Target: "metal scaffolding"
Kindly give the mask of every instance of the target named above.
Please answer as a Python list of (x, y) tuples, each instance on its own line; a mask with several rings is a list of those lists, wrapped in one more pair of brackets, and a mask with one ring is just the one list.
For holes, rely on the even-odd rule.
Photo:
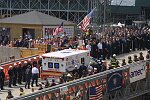
[(0, 0), (0, 17), (3, 18), (13, 16), (19, 14), (20, 14), (34, 10), (36, 10), (50, 15), (55, 16), (59, 18), (64, 19), (68, 21), (73, 21), (71, 22), (79, 23), (87, 14), (90, 10), (96, 7), (96, 9), (93, 20), (93, 23), (100, 24), (105, 23), (108, 17), (107, 14), (109, 10), (107, 9), (110, 7), (108, 7), (110, 0)]

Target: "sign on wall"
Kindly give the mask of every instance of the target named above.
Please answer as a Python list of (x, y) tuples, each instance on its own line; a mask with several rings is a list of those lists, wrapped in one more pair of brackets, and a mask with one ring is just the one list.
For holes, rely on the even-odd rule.
[(123, 81), (122, 71), (116, 71), (118, 72), (114, 72), (107, 75), (107, 81), (108, 85), (107, 83), (107, 88), (108, 92), (114, 91), (118, 89), (122, 88), (122, 79)]
[[(49, 37), (49, 39), (52, 35), (53, 37), (53, 30), (59, 26), (43, 26), (43, 38)], [(73, 37), (74, 31), (74, 26), (63, 26), (64, 28), (64, 32), (66, 32), (66, 35), (69, 37)], [(63, 35), (61, 34), (60, 32), (59, 36)]]
[(142, 79), (146, 78), (146, 62), (141, 62), (143, 63), (133, 64), (130, 68), (130, 72), (129, 70), (130, 78), (130, 83), (132, 83)]

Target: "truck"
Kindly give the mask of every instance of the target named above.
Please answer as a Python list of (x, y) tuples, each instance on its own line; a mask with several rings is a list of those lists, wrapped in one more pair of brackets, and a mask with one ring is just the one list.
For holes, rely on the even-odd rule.
[(85, 50), (69, 49), (64, 49), (64, 50), (53, 52), (47, 53), (42, 55), (42, 70), (41, 75), (42, 79), (44, 77), (57, 77), (61, 76), (64, 72), (68, 71), (70, 72), (74, 70), (76, 65), (78, 69), (83, 63), (86, 66), (88, 66), (90, 61), (90, 52), (89, 50)]

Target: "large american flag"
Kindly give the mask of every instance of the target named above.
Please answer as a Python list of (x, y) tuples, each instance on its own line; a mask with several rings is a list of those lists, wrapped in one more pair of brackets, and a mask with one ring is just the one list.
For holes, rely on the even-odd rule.
[(55, 36), (59, 35), (57, 34), (64, 31), (63, 25), (63, 22), (62, 21), (61, 25), (53, 30), (53, 35)]
[(91, 22), (91, 18), (95, 9), (95, 7), (89, 14), (85, 16), (83, 20), (81, 25), (81, 29), (84, 31), (87, 31), (87, 29)]
[(102, 100), (103, 99), (102, 94), (102, 89), (103, 91), (102, 85), (98, 85), (100, 86), (90, 87), (89, 90), (89, 100)]

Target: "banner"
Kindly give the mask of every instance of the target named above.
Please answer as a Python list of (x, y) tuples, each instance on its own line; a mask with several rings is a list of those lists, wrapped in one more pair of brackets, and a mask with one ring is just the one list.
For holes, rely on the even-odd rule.
[(146, 78), (146, 62), (141, 62), (143, 63), (134, 64), (131, 66), (130, 67), (130, 72), (129, 70), (130, 78), (130, 83), (132, 83), (142, 79)]
[[(43, 26), (43, 38), (49, 38), (53, 37), (53, 29), (54, 29), (58, 26)], [(74, 26), (63, 26), (64, 30), (65, 33), (66, 31), (66, 35), (69, 37), (73, 37), (74, 31)], [(64, 34), (60, 34), (57, 36), (61, 36), (60, 37)]]
[(123, 81), (122, 71), (116, 71), (118, 72), (114, 72), (107, 75), (107, 88), (108, 92), (110, 92), (121, 88), (122, 86), (122, 79)]

